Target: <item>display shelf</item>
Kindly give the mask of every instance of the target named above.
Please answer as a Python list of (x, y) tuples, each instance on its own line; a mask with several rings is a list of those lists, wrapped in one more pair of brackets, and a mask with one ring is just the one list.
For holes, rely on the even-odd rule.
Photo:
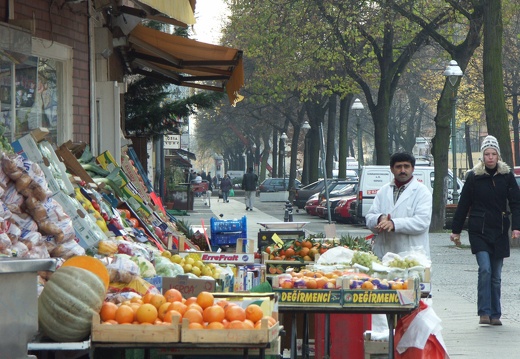
[(265, 228), (269, 230), (301, 230), (307, 224), (311, 222), (257, 222), (257, 224), (259, 224)]

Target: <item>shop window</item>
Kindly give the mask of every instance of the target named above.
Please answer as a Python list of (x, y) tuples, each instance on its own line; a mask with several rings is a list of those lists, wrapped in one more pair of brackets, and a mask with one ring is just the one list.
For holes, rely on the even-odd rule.
[[(70, 89), (71, 79), (67, 78), (71, 55), (67, 47), (54, 43), (50, 46), (47, 42), (33, 41), (32, 56), (0, 48), (0, 122), (5, 128), (4, 136), (8, 138), (11, 142), (39, 127), (45, 127), (49, 129), (48, 141), (58, 144), (70, 139), (69, 109), (71, 100), (68, 95), (63, 94), (71, 93)], [(48, 55), (55, 55), (59, 58), (54, 58)]]
[(57, 138), (57, 132), (60, 114), (58, 108), (59, 100), (58, 87), (59, 75), (57, 69), (57, 60), (41, 58), (2, 51), (0, 55), (0, 98), (2, 122), (6, 128), (5, 135), (12, 141), (38, 127), (47, 127), (50, 132), (48, 139), (56, 144)]

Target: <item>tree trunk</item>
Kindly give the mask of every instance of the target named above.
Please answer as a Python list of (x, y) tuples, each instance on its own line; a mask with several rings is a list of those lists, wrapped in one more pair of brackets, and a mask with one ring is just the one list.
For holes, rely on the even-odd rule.
[(339, 130), (339, 143), (338, 160), (339, 164), (338, 171), (338, 178), (346, 178), (346, 160), (348, 156), (347, 151), (348, 126), (349, 106), (351, 102), (353, 95), (349, 95), (344, 98), (340, 100)]
[(502, 159), (509, 164), (513, 164), (512, 157), (511, 142), (507, 115), (505, 103), (503, 73), (502, 56), (503, 33), (502, 14), (502, 7), (501, 0), (484, 0), (484, 7), (483, 46), (483, 70), (486, 120), (489, 134), (494, 135), (497, 139), (500, 145)]
[(328, 111), (328, 115), (326, 141), (326, 162), (325, 160), (326, 172), (327, 178), (333, 178), (334, 160), (335, 149), (336, 125), (337, 103), (337, 95), (333, 94), (329, 98)]
[(389, 165), (390, 156), (389, 152), (388, 129), (388, 119), (390, 104), (384, 100), (389, 100), (389, 96), (382, 96), (378, 98), (378, 102), (372, 114), (373, 118), (374, 128), (375, 155), (374, 162), (378, 165)]
[(437, 114), (434, 120), (435, 122), (436, 133), (432, 140), (432, 154), (434, 158), (434, 169), (435, 175), (434, 182), (432, 215), (430, 227), (430, 231), (440, 231), (444, 228), (446, 199), (445, 178), (448, 172), (448, 153), (450, 142), (450, 126), (452, 114), (451, 103), (452, 90), (449, 83), (446, 81), (437, 106)]
[(474, 167), (473, 162), (470, 133), (470, 127), (466, 122), (464, 126), (465, 134), (466, 154), (466, 155), (468, 162), (468, 170)]

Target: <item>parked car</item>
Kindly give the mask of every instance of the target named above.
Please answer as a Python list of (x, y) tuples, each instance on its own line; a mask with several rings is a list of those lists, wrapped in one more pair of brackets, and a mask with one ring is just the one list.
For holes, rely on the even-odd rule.
[[(288, 190), (289, 188), (289, 178), (285, 178), (285, 187), (284, 184), (284, 178), (267, 178), (260, 184), (259, 188), (259, 192), (274, 192)], [(294, 188), (298, 190), (301, 186), (301, 182), (295, 178), (294, 183)]]
[(358, 222), (351, 215), (349, 211), (352, 203), (356, 201), (357, 196), (355, 194), (354, 196), (340, 197), (340, 198), (334, 209), (334, 211), (331, 215), (331, 218), (335, 221), (348, 224), (355, 224)]
[[(345, 198), (356, 198), (357, 192), (357, 182), (347, 181), (337, 181), (339, 182), (331, 184), (329, 196), (329, 205), (331, 213), (331, 219), (335, 209), (339, 201)], [(317, 215), (323, 218), (328, 218), (327, 199), (325, 193), (325, 191), (321, 191), (324, 193), (320, 193), (320, 203), (316, 209)]]
[(318, 206), (319, 202), (318, 197), (319, 199), (319, 193), (314, 193), (316, 194), (311, 195), (307, 201), (304, 207), (305, 210), (307, 214), (315, 216), (317, 216), (316, 207)]
[[(324, 178), (319, 180), (307, 185), (296, 190), (295, 196), (292, 204), (302, 210), (305, 206), (307, 201), (313, 194), (318, 193), (325, 187), (325, 182)], [(328, 182), (329, 183), (333, 180), (329, 179)]]

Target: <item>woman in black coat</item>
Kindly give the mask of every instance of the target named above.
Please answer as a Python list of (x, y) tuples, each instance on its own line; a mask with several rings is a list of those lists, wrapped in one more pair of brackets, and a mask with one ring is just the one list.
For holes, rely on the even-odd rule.
[(460, 234), (469, 211), (468, 226), (469, 239), (472, 253), (476, 255), (478, 266), (478, 292), (477, 305), (480, 318), (479, 324), (501, 325), (501, 275), (503, 259), (510, 256), (510, 246), (509, 239), (510, 221), (509, 217), (512, 213), (512, 238), (520, 238), (520, 190), (508, 165), (500, 160), (500, 149), (496, 138), (488, 135), (484, 140), (481, 147), (483, 160), (468, 173), (453, 220), (451, 240), (460, 244)]
[(228, 174), (226, 173), (222, 179), (220, 183), (220, 189), (222, 192), (223, 201), (224, 203), (229, 202), (228, 198), (229, 192), (230, 191), (232, 187), (232, 183), (230, 179)]

